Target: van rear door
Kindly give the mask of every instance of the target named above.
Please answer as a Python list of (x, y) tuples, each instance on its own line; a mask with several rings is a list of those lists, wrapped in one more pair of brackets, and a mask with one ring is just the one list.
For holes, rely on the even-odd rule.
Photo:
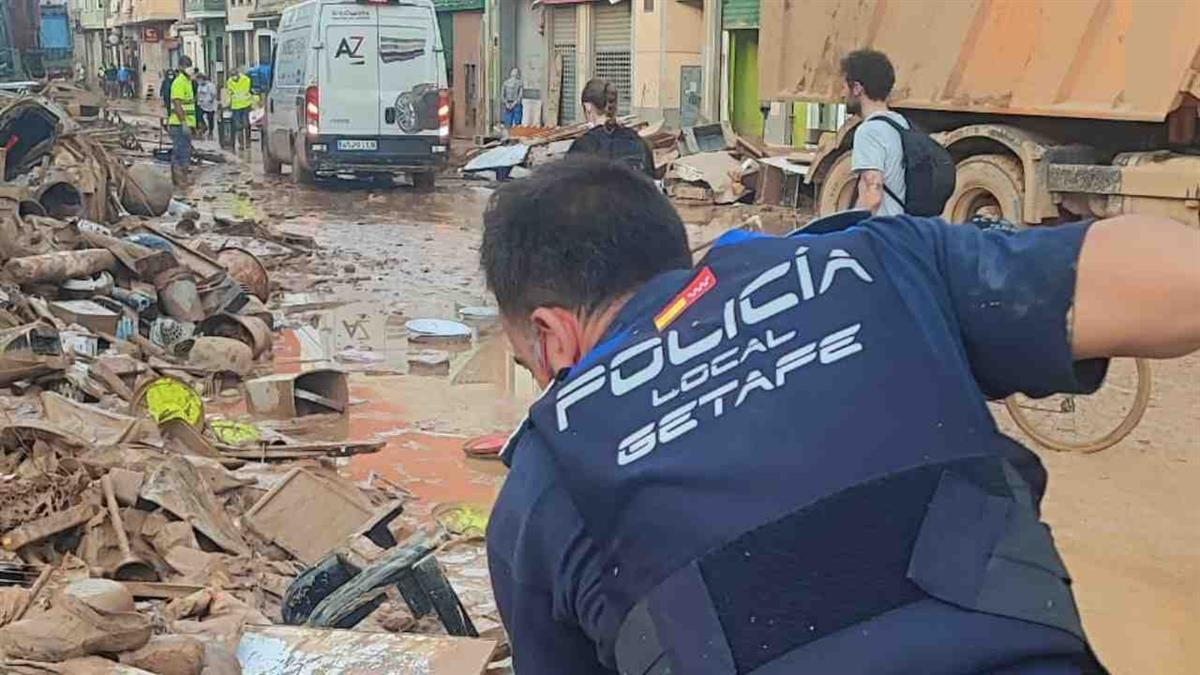
[[(380, 72), (377, 66), (379, 59), (378, 9), (372, 5), (345, 4), (341, 5), (324, 5), (322, 9), (323, 49), (319, 95), (321, 133), (339, 136), (377, 138), (380, 122), (380, 108), (375, 104), (378, 98)], [(340, 150), (374, 150), (370, 147), (352, 147), (352, 141), (350, 146), (336, 148)]]
[(442, 58), (437, 20), (431, 5), (387, 5), (378, 7), (380, 47), (378, 65), (380, 88), (378, 92), (378, 109), (383, 112), (379, 132), (380, 136), (419, 135), (437, 136), (438, 91), (445, 86), (445, 73)]

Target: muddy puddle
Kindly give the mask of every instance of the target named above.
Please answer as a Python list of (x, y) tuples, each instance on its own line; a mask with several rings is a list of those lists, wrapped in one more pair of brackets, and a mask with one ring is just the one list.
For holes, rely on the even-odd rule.
[[(470, 334), (462, 339), (423, 339), (410, 333), (407, 316), (380, 312), (377, 305), (366, 302), (337, 304), (306, 293), (283, 297), (282, 306), (303, 302), (300, 310), (284, 316), (291, 325), (276, 337), (275, 361), (278, 372), (299, 372), (332, 367), (350, 372), (350, 413), (345, 427), (323, 426), (323, 440), (360, 440), (376, 438), (387, 442), (381, 451), (340, 461), (354, 479), (366, 479), (373, 474), (402, 485), (421, 500), (418, 510), (449, 502), (491, 503), (503, 481), (505, 470), (499, 461), (468, 458), (463, 445), (476, 436), (507, 433), (518, 423), (537, 389), (527, 372), (516, 366), (495, 321), (462, 319)], [(436, 370), (429, 367), (430, 354), (438, 360)]]

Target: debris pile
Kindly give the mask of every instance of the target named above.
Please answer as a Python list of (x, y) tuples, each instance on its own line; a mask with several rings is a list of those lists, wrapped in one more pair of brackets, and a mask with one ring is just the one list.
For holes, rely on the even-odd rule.
[[(341, 477), (325, 456), (343, 454), (352, 444), (327, 443), (281, 446), (266, 442), (270, 421), (239, 422), (206, 413), (200, 395), (178, 380), (162, 377), (143, 387), (142, 404), (125, 413), (44, 390), (34, 402), (23, 398), (0, 432), (0, 647), (4, 672), (67, 672), (82, 659), (103, 656), (152, 673), (275, 672), (269, 668), (239, 670), (247, 634), (281, 623), (323, 631), (371, 625), (375, 630), (412, 628), (424, 617), (437, 621), (441, 633), (465, 639), (423, 643), (442, 651), (476, 653), (479, 673), (492, 657), (495, 641), (482, 640), (434, 554), (462, 531), (404, 516), (406, 495), (398, 486), (373, 478), (360, 485)], [(343, 419), (345, 376), (333, 370), (315, 375), (277, 376), (246, 383), (252, 411), (292, 416), (274, 427), (313, 428)], [(312, 631), (293, 634), (302, 641), (314, 639)]]
[[(622, 117), (621, 122), (636, 129), (653, 150), (656, 176), (662, 179), (666, 194), (685, 206), (749, 203), (767, 206), (798, 207), (809, 195), (804, 179), (813, 154), (766, 147), (761, 142), (735, 134), (728, 123), (699, 125), (670, 131), (662, 121), (648, 125), (632, 117)], [(513, 127), (507, 139), (494, 141), (478, 149), (462, 169), (463, 174), (503, 180), (525, 176), (533, 168), (565, 156), (576, 139), (586, 133), (590, 127), (585, 123), (556, 128)]]
[[(334, 659), (334, 671), (481, 673), (495, 657), (499, 622), (468, 615), (436, 555), (447, 552), (479, 562), (478, 537), (405, 512), (406, 492), (380, 478), (354, 483), (337, 473), (336, 458), (380, 450), (383, 440), (352, 438), (349, 432), (350, 393), (345, 372), (325, 369), (274, 375), (271, 362), (274, 318), (266, 305), (272, 290), (267, 268), (249, 248), (207, 246), (196, 215), (173, 199), (164, 171), (127, 165), (55, 104), (23, 96), (0, 111), (0, 389), (0, 510), (0, 673), (272, 673), (294, 663)], [(211, 229), (223, 241), (264, 242), (290, 256), (309, 255), (314, 242), (249, 221), (217, 217)], [(371, 637), (380, 646), (364, 652), (355, 629), (432, 632)]]

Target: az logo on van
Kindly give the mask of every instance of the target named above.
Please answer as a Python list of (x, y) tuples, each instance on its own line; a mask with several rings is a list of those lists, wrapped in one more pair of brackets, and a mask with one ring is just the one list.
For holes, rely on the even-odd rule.
[(366, 38), (359, 36), (342, 37), (342, 39), (335, 53), (335, 58), (339, 58), (343, 56), (348, 56), (351, 60), (364, 61), (365, 59), (361, 54), (361, 48)]

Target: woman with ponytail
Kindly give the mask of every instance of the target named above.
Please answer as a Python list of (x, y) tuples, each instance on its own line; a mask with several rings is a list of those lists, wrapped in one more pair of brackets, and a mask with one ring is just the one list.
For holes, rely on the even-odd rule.
[(593, 155), (614, 161), (622, 161), (651, 178), (655, 179), (655, 166), (652, 148), (634, 130), (621, 124), (618, 115), (618, 92), (616, 87), (604, 80), (596, 78), (589, 81), (584, 88), (581, 96), (584, 112), (591, 129), (584, 135), (575, 141), (568, 154), (584, 154)]

